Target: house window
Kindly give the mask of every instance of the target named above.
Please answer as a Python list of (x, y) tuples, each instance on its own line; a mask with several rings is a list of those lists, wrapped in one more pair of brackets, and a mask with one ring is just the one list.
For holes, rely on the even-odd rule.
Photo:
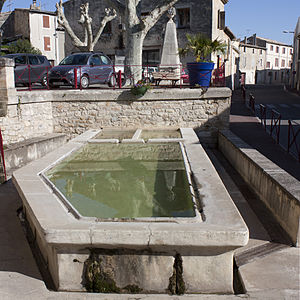
[(244, 53), (246, 53), (246, 47), (244, 47), (243, 50)]
[(266, 65), (267, 68), (270, 68), (270, 62), (267, 62)]
[(284, 69), (285, 65), (285, 60), (283, 59), (281, 63), (281, 67), (283, 67)]
[(255, 49), (253, 49), (253, 55), (255, 53)]
[(224, 30), (225, 28), (225, 11), (220, 11), (219, 9), (218, 14), (218, 29)]
[(276, 53), (279, 53), (279, 48), (280, 47), (276, 46)]
[(290, 55), (294, 54), (293, 53), (293, 50), (291, 48), (290, 50)]
[(271, 44), (270, 49), (270, 51), (273, 51), (274, 48)]
[(190, 8), (179, 8), (175, 11), (177, 12), (176, 22), (177, 28), (190, 28)]
[(285, 54), (286, 50), (287, 49), (283, 47), (282, 50), (282, 54)]
[(111, 22), (110, 22), (106, 23), (106, 24), (103, 30), (102, 34), (110, 35), (112, 32)]
[(292, 66), (292, 61), (290, 59), (289, 64), (289, 68), (293, 67)]
[(142, 55), (142, 64), (145, 65), (158, 65), (160, 62), (160, 53), (158, 49), (156, 50), (143, 50)]
[(279, 65), (279, 59), (277, 58), (275, 58), (275, 67), (278, 67)]
[(50, 42), (50, 37), (44, 37), (44, 50), (47, 51), (51, 51)]
[(262, 49), (261, 51), (260, 49), (260, 55), (264, 54), (263, 53)]
[(43, 16), (43, 28), (50, 28), (50, 25), (49, 16)]

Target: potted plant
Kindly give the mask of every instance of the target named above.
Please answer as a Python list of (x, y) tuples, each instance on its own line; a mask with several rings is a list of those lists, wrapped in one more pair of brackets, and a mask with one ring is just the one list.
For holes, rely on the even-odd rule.
[(212, 71), (214, 68), (214, 63), (210, 59), (210, 55), (220, 51), (224, 55), (226, 48), (226, 43), (221, 42), (217, 39), (213, 40), (200, 33), (199, 34), (193, 35), (187, 34), (186, 36), (188, 41), (184, 48), (179, 49), (179, 55), (184, 56), (191, 52), (196, 59), (196, 62), (187, 63), (187, 69), (188, 69), (190, 85), (193, 86), (198, 85), (202, 87), (208, 87), (210, 83)]
[(131, 89), (131, 93), (137, 96), (143, 96), (150, 87), (150, 84), (149, 84), (142, 80), (139, 80)]

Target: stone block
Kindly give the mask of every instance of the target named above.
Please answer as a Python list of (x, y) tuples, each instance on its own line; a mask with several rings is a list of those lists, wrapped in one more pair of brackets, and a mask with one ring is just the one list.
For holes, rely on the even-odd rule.
[(225, 253), (217, 254), (213, 255), (213, 253), (194, 256), (195, 255), (187, 256), (182, 256), (183, 272), (183, 279), (185, 283), (186, 289), (186, 293), (233, 293), (233, 252), (227, 252)]

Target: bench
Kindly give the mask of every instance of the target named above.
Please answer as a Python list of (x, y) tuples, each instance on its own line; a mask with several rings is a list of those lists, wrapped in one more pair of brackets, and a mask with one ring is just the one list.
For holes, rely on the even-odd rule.
[(170, 70), (162, 70), (158, 72), (154, 72), (152, 73), (153, 79), (156, 85), (158, 86), (162, 80), (168, 80), (172, 81), (172, 86), (176, 85), (177, 81), (180, 80), (180, 70), (178, 69), (172, 69)]

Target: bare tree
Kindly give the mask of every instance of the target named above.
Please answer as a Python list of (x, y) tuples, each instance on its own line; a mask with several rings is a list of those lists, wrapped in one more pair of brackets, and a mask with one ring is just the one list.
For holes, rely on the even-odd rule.
[(126, 62), (127, 68), (126, 73), (131, 75), (134, 83), (141, 78), (142, 54), (142, 49), (144, 40), (146, 36), (149, 31), (156, 23), (163, 14), (179, 0), (154, 0), (152, 3), (154, 2), (152, 11), (146, 16), (141, 16), (138, 7), (143, 0), (126, 0), (122, 3), (118, 0), (108, 0), (114, 8), (118, 11), (119, 15), (121, 15), (126, 28), (125, 33), (126, 55)]
[(4, 4), (6, 0), (0, 0), (0, 12), (1, 12)]
[(80, 12), (81, 16), (78, 22), (82, 25), (84, 32), (84, 39), (80, 40), (74, 32), (69, 24), (69, 23), (64, 14), (62, 0), (56, 4), (58, 18), (58, 22), (61, 26), (65, 28), (66, 31), (70, 36), (73, 45), (80, 49), (82, 51), (93, 51), (93, 50), (101, 35), (107, 23), (114, 19), (117, 15), (115, 9), (109, 8), (105, 8), (105, 15), (100, 24), (100, 26), (95, 36), (93, 35), (92, 26), (92, 19), (89, 15), (89, 3), (82, 4), (80, 7)]
[(163, 14), (179, 0), (154, 0), (152, 4), (153, 8), (149, 14), (145, 16), (141, 16), (139, 7), (143, 0), (107, 0), (113, 8), (106, 8), (105, 11), (106, 14), (102, 21), (99, 29), (95, 37), (93, 37), (92, 28), (92, 20), (88, 13), (89, 7), (89, 3), (82, 4), (80, 7), (81, 17), (79, 22), (83, 27), (85, 34), (83, 42), (79, 39), (70, 26), (63, 12), (62, 0), (56, 5), (58, 16), (58, 23), (63, 26), (71, 38), (73, 44), (81, 50), (85, 50), (92, 51), (100, 36), (107, 22), (110, 21), (116, 17), (116, 10), (121, 17), (125, 25), (125, 32), (126, 58), (125, 62), (126, 66), (125, 70), (127, 77), (128, 75), (132, 78), (133, 83), (141, 79), (142, 69), (142, 49), (144, 40), (148, 32), (156, 23)]

